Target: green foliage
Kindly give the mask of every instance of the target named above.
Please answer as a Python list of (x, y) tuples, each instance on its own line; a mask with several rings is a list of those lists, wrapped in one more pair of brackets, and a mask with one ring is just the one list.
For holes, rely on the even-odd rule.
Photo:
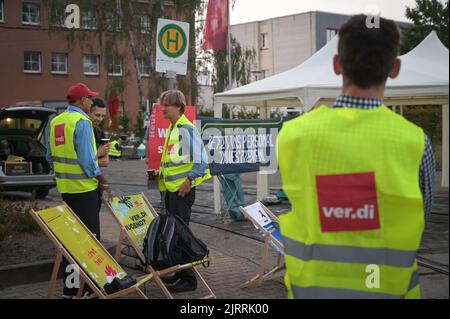
[[(253, 67), (255, 63), (256, 53), (254, 49), (242, 48), (235, 38), (231, 38), (231, 54), (232, 74), (232, 78), (235, 82), (237, 86), (247, 85), (250, 81), (252, 67)], [(212, 57), (212, 61), (214, 65), (213, 82), (214, 88), (214, 92), (222, 92), (228, 89), (229, 87), (228, 51), (218, 51), (213, 53)]]
[(133, 130), (137, 137), (144, 137), (146, 129), (143, 127), (144, 121), (144, 115), (142, 111), (140, 111), (137, 116), (134, 130)]
[(37, 203), (33, 202), (18, 202), (8, 201), (0, 198), (0, 241), (6, 238), (10, 235), (17, 232), (23, 233), (24, 232), (33, 232), (39, 229), (38, 224), (34, 220), (29, 213), (30, 209), (39, 210)]
[(403, 32), (401, 50), (402, 54), (407, 53), (420, 43), (432, 30), (436, 31), (439, 38), (446, 47), (449, 47), (449, 40), (448, 36), (449, 28), (449, 8), (447, 0), (444, 5), (441, 0), (416, 0), (416, 8), (407, 8), (406, 13), (407, 18), (415, 24), (411, 28), (405, 29)]
[(442, 106), (409, 106), (404, 108), (403, 116), (423, 129), (431, 141), (436, 159), (438, 169), (442, 168), (442, 130), (443, 132), (442, 123)]

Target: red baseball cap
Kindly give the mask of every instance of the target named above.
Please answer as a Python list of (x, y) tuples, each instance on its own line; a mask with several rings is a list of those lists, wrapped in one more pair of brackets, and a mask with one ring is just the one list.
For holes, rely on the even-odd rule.
[(98, 92), (91, 91), (85, 84), (81, 83), (77, 83), (69, 88), (67, 95), (67, 99), (72, 101), (76, 101), (80, 100), (85, 97), (90, 96), (99, 96)]

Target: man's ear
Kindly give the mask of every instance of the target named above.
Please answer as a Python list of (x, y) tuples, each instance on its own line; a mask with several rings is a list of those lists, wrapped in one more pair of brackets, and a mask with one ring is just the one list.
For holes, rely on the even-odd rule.
[(333, 58), (333, 65), (334, 73), (339, 76), (339, 75), (343, 74), (343, 70), (339, 55), (337, 53)]
[(389, 73), (389, 78), (395, 79), (399, 74), (400, 73), (401, 65), (401, 60), (397, 58), (394, 63), (394, 65), (390, 72)]

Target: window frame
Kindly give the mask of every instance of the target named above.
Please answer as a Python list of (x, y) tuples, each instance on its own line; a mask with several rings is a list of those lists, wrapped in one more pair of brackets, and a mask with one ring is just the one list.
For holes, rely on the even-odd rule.
[(269, 33), (267, 32), (262, 32), (261, 35), (261, 48), (262, 50), (269, 49), (268, 38), (269, 40)]
[[(65, 75), (69, 74), (68, 67), (68, 54), (66, 53), (56, 52), (52, 52), (51, 55), (51, 72), (52, 74)], [(54, 60), (53, 59), (55, 55), (64, 56), (65, 58), (64, 65), (65, 63), (65, 71), (54, 71), (53, 68), (54, 64)], [(58, 60), (58, 65), (60, 65), (61, 64)]]
[[(88, 30), (96, 30), (98, 26), (97, 27), (97, 23), (95, 11), (91, 10), (89, 10), (81, 12), (81, 29)], [(92, 23), (92, 26), (85, 23), (87, 22)]]
[[(65, 15), (65, 11), (63, 7), (55, 7), (51, 9), (50, 22), (51, 26), (56, 27), (65, 27), (65, 19), (66, 19)], [(56, 22), (52, 19), (61, 19), (62, 17), (62, 22), (61, 20)], [(62, 11), (62, 12), (59, 11), (63, 10)]]
[[(108, 61), (108, 72), (107, 74), (108, 76), (117, 77), (123, 76), (123, 58), (119, 56), (117, 56), (112, 58), (110, 59), (112, 60)], [(119, 63), (120, 69), (120, 73), (116, 73), (114, 72), (117, 65), (116, 63), (118, 59)], [(111, 67), (112, 65), (113, 72), (109, 72), (111, 71)]]
[(4, 23), (5, 21), (5, 9), (4, 0), (0, 0), (0, 23)]
[[(96, 76), (100, 75), (100, 55), (96, 54), (83, 54), (83, 74), (86, 75), (92, 76)], [(92, 57), (95, 56), (96, 58), (96, 60), (97, 72), (92, 72), (86, 71), (85, 67), (86, 65), (86, 58), (88, 57)]]
[[(151, 32), (151, 19), (149, 15), (143, 14), (144, 15), (139, 15), (139, 32), (142, 34), (150, 34)], [(147, 20), (144, 24), (144, 18), (148, 19)]]
[[(42, 52), (38, 51), (24, 51), (24, 57), (23, 64), (24, 62), (23, 68), (23, 72), (27, 74), (42, 74)], [(38, 62), (39, 70), (26, 70), (25, 67), (25, 63), (33, 63), (36, 61), (25, 60), (26, 56), (26, 54), (38, 54), (38, 58), (39, 60)]]
[[(23, 2), (22, 5), (22, 25), (39, 26), (41, 21), (40, 8), (40, 4), (36, 3)], [(34, 6), (36, 9), (37, 7), (37, 22), (24, 21), (24, 6)]]
[[(141, 78), (144, 77), (150, 77), (150, 61), (144, 57), (138, 57), (137, 65), (138, 69), (138, 74)], [(141, 73), (141, 71), (146, 65), (148, 68), (148, 73)]]
[[(120, 15), (116, 13), (110, 12), (109, 11), (106, 15), (106, 30), (109, 32), (122, 32), (123, 30), (122, 20)], [(117, 25), (114, 25), (114, 23), (117, 22)], [(113, 24), (109, 23), (112, 22), (113, 22)]]

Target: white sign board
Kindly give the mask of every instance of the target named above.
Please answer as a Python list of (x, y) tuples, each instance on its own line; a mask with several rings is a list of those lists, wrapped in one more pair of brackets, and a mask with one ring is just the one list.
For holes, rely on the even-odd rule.
[(186, 75), (188, 59), (190, 26), (188, 23), (164, 19), (158, 19), (157, 33), (156, 58), (156, 71), (163, 73), (170, 71), (177, 72), (175, 74)]

